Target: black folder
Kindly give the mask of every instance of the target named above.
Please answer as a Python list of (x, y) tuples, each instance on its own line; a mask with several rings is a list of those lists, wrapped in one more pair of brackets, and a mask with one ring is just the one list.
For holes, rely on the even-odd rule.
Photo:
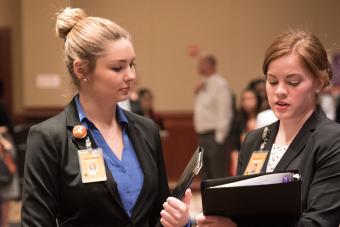
[(204, 151), (203, 147), (199, 146), (198, 146), (196, 150), (192, 156), (186, 167), (182, 173), (178, 181), (176, 186), (172, 192), (171, 191), (171, 196), (180, 199), (184, 196), (185, 192), (190, 186), (195, 176), (199, 174), (200, 171), (203, 166), (203, 157)]
[[(186, 191), (191, 185), (192, 182), (195, 176), (198, 175), (203, 166), (203, 157), (204, 151), (203, 147), (199, 146), (198, 146), (187, 165), (181, 175), (175, 187), (171, 192), (171, 196), (176, 198), (181, 199), (183, 198)], [(162, 226), (160, 222), (159, 220), (154, 227), (160, 227)]]
[(230, 177), (210, 180), (206, 180), (201, 183), (201, 188), (203, 212), (206, 215), (216, 215), (228, 217), (236, 220), (263, 219), (293, 219), (298, 218), (301, 214), (301, 180), (297, 171), (284, 172), (289, 176), (295, 176), (291, 178), (284, 178), (282, 182), (270, 183), (264, 183), (256, 185), (252, 184), (246, 185), (225, 187), (221, 187), (221, 185), (235, 182), (240, 183), (247, 179), (258, 180), (260, 176), (272, 177), (276, 174), (283, 174), (279, 173), (253, 174), (253, 175)]

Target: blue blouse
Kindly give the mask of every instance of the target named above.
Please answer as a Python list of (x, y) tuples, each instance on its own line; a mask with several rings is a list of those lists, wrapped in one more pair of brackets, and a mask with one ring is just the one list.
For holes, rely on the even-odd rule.
[(88, 130), (90, 132), (99, 148), (102, 148), (105, 162), (117, 184), (121, 200), (128, 215), (131, 217), (134, 207), (141, 191), (143, 186), (144, 179), (144, 175), (135, 151), (130, 139), (127, 133), (126, 128), (129, 123), (121, 108), (117, 104), (116, 111), (116, 115), (118, 122), (122, 125), (123, 141), (123, 146), (124, 144), (121, 161), (115, 154), (111, 149), (100, 132), (94, 124), (88, 119), (87, 119), (84, 111), (79, 101), (79, 97), (77, 95), (76, 99), (76, 104), (80, 121)]

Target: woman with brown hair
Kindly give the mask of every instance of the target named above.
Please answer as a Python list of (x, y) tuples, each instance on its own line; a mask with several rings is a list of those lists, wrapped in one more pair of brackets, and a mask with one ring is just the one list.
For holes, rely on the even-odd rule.
[[(263, 64), (263, 71), (266, 77), (266, 88), (269, 104), (279, 121), (268, 126), (270, 133), (268, 142), (265, 148), (268, 152), (267, 159), (261, 172), (279, 172), (289, 170), (299, 170), (302, 179), (301, 198), (301, 205), (303, 212), (297, 220), (274, 220), (269, 217), (265, 220), (232, 220), (226, 217), (207, 216), (201, 215), (197, 218), (198, 226), (307, 226), (338, 227), (340, 222), (340, 126), (327, 118), (323, 112), (316, 106), (318, 94), (328, 85), (332, 77), (332, 72), (325, 49), (318, 38), (313, 34), (302, 31), (290, 31), (277, 38), (269, 47), (266, 52)], [(243, 175), (253, 152), (260, 149), (264, 127), (247, 135), (243, 144), (238, 161), (237, 174)]]

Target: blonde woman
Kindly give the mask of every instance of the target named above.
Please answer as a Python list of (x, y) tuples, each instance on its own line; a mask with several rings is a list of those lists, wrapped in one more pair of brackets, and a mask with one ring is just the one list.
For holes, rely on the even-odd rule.
[[(58, 16), (56, 26), (58, 35), (64, 40), (65, 59), (67, 68), (78, 90), (77, 94), (63, 112), (54, 117), (31, 128), (28, 139), (24, 179), (22, 218), (22, 226), (29, 227), (77, 226), (81, 227), (92, 226), (108, 227), (117, 226), (154, 226), (162, 213), (163, 217), (160, 221), (166, 226), (185, 226), (189, 220), (188, 212), (191, 196), (190, 189), (186, 193), (183, 202), (171, 197), (167, 199), (169, 193), (158, 129), (152, 121), (121, 109), (116, 103), (128, 99), (131, 84), (135, 78), (135, 53), (129, 33), (120, 26), (109, 20), (97, 17), (87, 17), (82, 9), (65, 8)], [(96, 165), (96, 172), (90, 172), (89, 166)]]

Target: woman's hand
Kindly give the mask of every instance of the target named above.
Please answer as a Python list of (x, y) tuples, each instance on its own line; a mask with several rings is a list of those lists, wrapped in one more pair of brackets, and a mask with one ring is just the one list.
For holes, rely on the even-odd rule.
[(198, 227), (237, 227), (237, 224), (235, 223), (229, 218), (218, 216), (204, 216), (203, 214), (199, 214), (196, 219)]
[(184, 197), (182, 201), (173, 197), (169, 197), (165, 203), (163, 205), (164, 209), (161, 212), (161, 222), (164, 227), (182, 227), (186, 225), (189, 221), (190, 217), (189, 215), (189, 211), (192, 194), (190, 189), (187, 189), (187, 190)]

